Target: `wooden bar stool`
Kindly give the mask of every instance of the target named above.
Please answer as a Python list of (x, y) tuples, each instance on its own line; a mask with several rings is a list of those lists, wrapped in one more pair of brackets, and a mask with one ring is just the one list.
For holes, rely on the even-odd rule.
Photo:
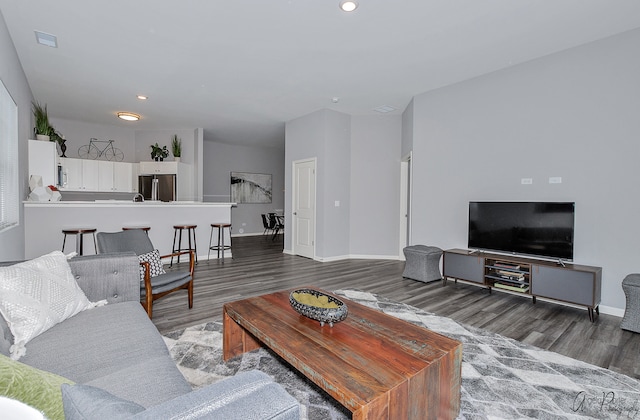
[(124, 231), (129, 230), (142, 230), (148, 235), (149, 233), (147, 232), (151, 229), (150, 228), (149, 226), (131, 226), (127, 227), (122, 227), (123, 232)]
[[(188, 251), (193, 250), (195, 255), (195, 264), (197, 264), (197, 250), (195, 228), (196, 230), (197, 225), (174, 225), (174, 237), (173, 242), (172, 253), (183, 251)], [(188, 244), (188, 248), (182, 248), (182, 234), (183, 230), (187, 230)], [(180, 254), (177, 257), (177, 262), (180, 263)], [(170, 266), (172, 266), (173, 262), (173, 257), (172, 255)], [(178, 238), (177, 247), (176, 246), (176, 238)], [(192, 239), (193, 241), (193, 248), (192, 245)]]
[(62, 252), (64, 252), (66, 241), (67, 235), (76, 235), (76, 251), (78, 255), (83, 255), (83, 238), (85, 234), (93, 234), (94, 248), (96, 255), (97, 253), (97, 247), (95, 233), (97, 229), (93, 228), (77, 228), (75, 229), (63, 229), (62, 232), (64, 235), (62, 248)]
[[(224, 251), (228, 249), (231, 250), (231, 242), (228, 246), (224, 244), (224, 229), (227, 228), (229, 229), (229, 235), (231, 238), (231, 224), (227, 223), (212, 223), (211, 226), (210, 242), (209, 243), (208, 258), (209, 260), (211, 250), (217, 250), (217, 258), (220, 258), (222, 252), (222, 263), (224, 263)], [(217, 245), (212, 245), (212, 241), (213, 233), (214, 229), (217, 229)]]

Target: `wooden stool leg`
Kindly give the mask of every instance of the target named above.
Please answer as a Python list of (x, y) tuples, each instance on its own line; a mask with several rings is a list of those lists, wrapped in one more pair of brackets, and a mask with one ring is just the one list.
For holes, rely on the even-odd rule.
[(83, 255), (83, 236), (85, 236), (81, 233), (78, 233), (76, 236), (76, 251), (78, 254), (79, 255)]
[[(181, 245), (182, 237), (182, 233), (183, 229), (179, 229), (178, 249), (178, 253), (179, 252), (182, 250)], [(180, 255), (178, 255), (177, 258), (177, 262), (179, 265), (180, 261)]]
[(208, 257), (207, 259), (209, 262), (210, 258), (210, 253), (212, 245), (212, 239), (213, 229), (214, 229), (212, 225), (210, 235), (210, 239), (208, 251)]
[(98, 254), (96, 239), (96, 235), (94, 231), (92, 234), (93, 236), (94, 246), (94, 250), (95, 254)]
[(63, 240), (62, 251), (64, 253), (65, 246), (67, 234), (64, 234)]
[[(174, 235), (172, 249), (172, 254), (176, 252), (176, 250), (175, 246), (177, 230), (174, 227)], [(171, 258), (170, 267), (172, 267), (173, 261), (173, 255)]]
[(222, 228), (220, 227), (216, 228), (218, 229), (217, 248), (217, 258), (220, 259), (220, 252), (221, 234)]

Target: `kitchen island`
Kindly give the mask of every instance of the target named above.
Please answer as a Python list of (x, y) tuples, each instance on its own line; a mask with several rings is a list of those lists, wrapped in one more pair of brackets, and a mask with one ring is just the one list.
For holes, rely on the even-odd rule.
[[(147, 226), (151, 228), (148, 233), (152, 242), (162, 255), (169, 254), (172, 249), (174, 234), (173, 225), (197, 224), (196, 236), (198, 260), (206, 260), (212, 223), (231, 223), (231, 208), (236, 203), (218, 203), (181, 201), (167, 202), (152, 201), (138, 202), (114, 200), (90, 201), (24, 202), (25, 238), (25, 258), (30, 259), (62, 248), (63, 238), (62, 229), (95, 228), (99, 232), (114, 232), (121, 231), (123, 227), (132, 227)], [(89, 234), (84, 237), (84, 255), (95, 254), (92, 238)], [(74, 252), (76, 237), (68, 235), (64, 253)], [(189, 246), (185, 230), (182, 241), (183, 248)], [(225, 243), (230, 243), (229, 235), (226, 231)], [(224, 258), (231, 257), (231, 252), (227, 251)], [(218, 236), (214, 232), (214, 246)], [(211, 257), (216, 259), (216, 255), (212, 250)]]

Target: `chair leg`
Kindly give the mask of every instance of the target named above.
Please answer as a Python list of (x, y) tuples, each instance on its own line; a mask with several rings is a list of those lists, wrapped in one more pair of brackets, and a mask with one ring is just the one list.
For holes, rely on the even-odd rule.
[(94, 250), (97, 255), (98, 254), (97, 247), (96, 239), (96, 235), (94, 231), (93, 236), (94, 246)]
[[(198, 263), (197, 252), (197, 248), (196, 235), (195, 228), (189, 230), (193, 235), (193, 246), (195, 262), (196, 266)], [(189, 245), (189, 249), (191, 250), (191, 245)]]
[(189, 308), (191, 309), (193, 306), (193, 279), (191, 279), (191, 280), (188, 284), (188, 298)]
[(64, 254), (64, 251), (66, 240), (67, 235), (65, 233), (63, 239), (62, 251)]

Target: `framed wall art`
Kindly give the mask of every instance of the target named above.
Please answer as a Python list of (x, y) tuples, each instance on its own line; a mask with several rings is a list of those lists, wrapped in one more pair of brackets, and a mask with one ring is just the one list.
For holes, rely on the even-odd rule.
[(272, 174), (261, 174), (241, 172), (231, 172), (230, 184), (231, 190), (231, 201), (237, 203), (272, 203)]

